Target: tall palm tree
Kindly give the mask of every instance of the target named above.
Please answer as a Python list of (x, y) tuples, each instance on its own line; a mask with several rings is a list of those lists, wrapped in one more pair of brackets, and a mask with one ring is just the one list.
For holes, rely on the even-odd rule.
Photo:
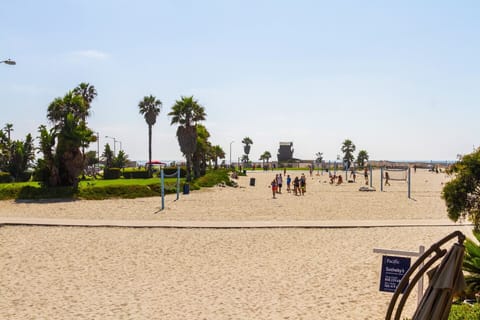
[(357, 161), (356, 161), (358, 166), (363, 167), (368, 160), (369, 160), (369, 156), (366, 150), (360, 150), (358, 153), (357, 157)]
[(192, 158), (197, 146), (197, 135), (196, 124), (200, 121), (205, 120), (206, 116), (205, 110), (203, 106), (199, 105), (197, 100), (194, 100), (193, 96), (188, 97), (182, 96), (181, 99), (176, 101), (168, 115), (171, 116), (171, 125), (175, 124), (179, 125), (176, 133), (181, 151), (185, 155), (186, 159), (187, 181), (191, 181), (191, 170)]
[(145, 96), (142, 101), (140, 101), (138, 105), (139, 109), (139, 113), (143, 115), (148, 126), (149, 150), (149, 163), (150, 161), (149, 169), (150, 175), (151, 173), (152, 149), (152, 126), (156, 123), (156, 119), (160, 112), (161, 111), (162, 103), (161, 101), (152, 95), (148, 96)]
[(272, 157), (270, 152), (268, 151), (266, 151), (261, 155), (259, 160), (262, 160), (263, 164), (263, 168), (265, 165), (265, 161), (266, 159), (267, 163), (269, 163), (269, 159)]
[[(79, 96), (81, 96), (84, 102), (84, 109), (82, 114), (80, 115), (83, 122), (86, 124), (86, 119), (90, 114), (91, 104), (97, 95), (97, 92), (94, 86), (89, 84), (90, 83), (81, 82), (75, 89), (74, 87), (73, 93)], [(82, 146), (82, 154), (85, 159), (85, 146)]]
[(219, 168), (218, 167), (218, 159), (224, 159), (226, 154), (225, 153), (223, 149), (222, 149), (220, 145), (216, 145), (212, 147), (212, 151), (213, 159), (215, 165), (215, 169)]
[(4, 128), (4, 129), (7, 134), (7, 138), (10, 143), (11, 140), (11, 131), (15, 131), (13, 129), (13, 124), (9, 123), (7, 123)]
[(81, 118), (85, 123), (86, 121), (86, 116), (87, 118), (90, 114), (90, 110), (92, 101), (94, 100), (97, 95), (97, 92), (94, 86), (87, 83), (81, 82), (75, 89), (74, 87), (73, 93), (76, 95), (81, 96), (84, 102), (85, 107), (82, 114), (81, 113)]
[(47, 118), (54, 124), (57, 129), (61, 130), (65, 125), (66, 120), (68, 114), (72, 114), (78, 123), (82, 119), (85, 114), (85, 104), (82, 97), (77, 95), (72, 92), (74, 91), (69, 91), (63, 98), (59, 97), (55, 98), (53, 102), (52, 101), (48, 107), (47, 114)]
[(251, 138), (247, 137), (245, 137), (242, 141), (242, 142), (245, 146), (244, 145), (244, 150), (246, 157), (246, 161), (248, 162), (249, 160), (248, 156), (250, 152), (250, 145), (254, 143), (253, 142)]
[(210, 156), (212, 147), (211, 143), (208, 141), (210, 134), (204, 125), (200, 124), (196, 125), (197, 138), (197, 142), (196, 149), (192, 157), (192, 161), (194, 177), (197, 178), (201, 176), (206, 174), (206, 172), (208, 157)]
[(343, 160), (343, 161), (347, 168), (349, 168), (351, 164), (352, 164), (354, 159), (354, 155), (353, 154), (356, 149), (356, 147), (351, 140), (347, 139), (342, 143), (341, 151), (344, 153)]

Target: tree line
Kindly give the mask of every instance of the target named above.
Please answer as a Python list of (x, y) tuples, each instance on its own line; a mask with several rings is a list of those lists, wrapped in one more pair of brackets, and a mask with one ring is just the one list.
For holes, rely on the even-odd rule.
[[(79, 180), (86, 168), (99, 162), (95, 151), (85, 152), (89, 145), (97, 141), (98, 137), (88, 125), (87, 120), (91, 114), (91, 104), (97, 96), (97, 91), (94, 86), (83, 82), (62, 97), (55, 98), (47, 107), (47, 118), (49, 126), (43, 124), (38, 127), (39, 148), (34, 148), (34, 138), (29, 133), (24, 140), (11, 140), (11, 134), (14, 124), (7, 123), (4, 128), (0, 130), (0, 171), (7, 172), (16, 181), (29, 180), (23, 176), (29, 168), (33, 168), (35, 179), (47, 187), (66, 186), (77, 187)], [(218, 168), (218, 159), (225, 158), (225, 153), (219, 145), (213, 145), (209, 140), (210, 134), (205, 126), (199, 122), (206, 120), (205, 108), (192, 96), (184, 96), (176, 100), (168, 115), (171, 119), (171, 125), (178, 125), (176, 135), (180, 149), (186, 159), (187, 182), (206, 174), (207, 166), (212, 163)], [(152, 129), (161, 111), (162, 102), (153, 95), (147, 95), (138, 104), (138, 111), (144, 118), (148, 127), (148, 154), (149, 164), (148, 169), (151, 175), (152, 147)], [(124, 166), (128, 160), (128, 155), (121, 149), (116, 156), (107, 142), (102, 155), (105, 161), (105, 167)], [(37, 151), (42, 155), (35, 163), (35, 155)]]

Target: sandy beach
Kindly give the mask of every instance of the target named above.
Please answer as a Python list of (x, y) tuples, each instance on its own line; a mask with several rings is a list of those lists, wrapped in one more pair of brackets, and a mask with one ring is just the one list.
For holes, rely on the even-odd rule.
[[(429, 246), (454, 230), (461, 230), (470, 237), (472, 227), (459, 224), (451, 226), (388, 227), (369, 228), (213, 229), (139, 228), (110, 228), (7, 226), (0, 227), (0, 307), (6, 319), (380, 319), (384, 317), (391, 294), (379, 291), (381, 255), (373, 252), (373, 247), (417, 252), (420, 245)], [(239, 179), (240, 188), (216, 187), (182, 195), (177, 202), (172, 194), (166, 198), (166, 210), (160, 211), (160, 198), (123, 200), (55, 202), (0, 201), (0, 217), (92, 219), (210, 221), (254, 221), (325, 220), (337, 222), (377, 220), (432, 220), (449, 222), (440, 193), (447, 176), (420, 170), (412, 176), (411, 200), (407, 196), (407, 187), (404, 181), (394, 181), (380, 193), (378, 171), (374, 177), (375, 192), (359, 192), (358, 188), (364, 184), (363, 176), (358, 175), (356, 183), (330, 185), (326, 174), (308, 177), (306, 196), (295, 196), (284, 192), (273, 199), (268, 185), (276, 172), (255, 172)], [(411, 311), (417, 301), (415, 293), (409, 300), (407, 311)], [(288, 171), (291, 176), (301, 175), (301, 171)], [(255, 186), (249, 186), (251, 178), (255, 178)]]

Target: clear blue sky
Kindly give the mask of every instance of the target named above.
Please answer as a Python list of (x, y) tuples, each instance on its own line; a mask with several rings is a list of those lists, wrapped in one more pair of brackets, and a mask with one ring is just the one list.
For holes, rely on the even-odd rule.
[(175, 133), (167, 114), (180, 95), (193, 95), (206, 108), (207, 118), (204, 124), (211, 134), (211, 142), (222, 146), (228, 157), (231, 140), (233, 160), (242, 155), (243, 149), (240, 141), (248, 135), (253, 141), (250, 158), (256, 160), (266, 149), (276, 156), (279, 141), (293, 141), (297, 158), (312, 159), (317, 151), (323, 152), (326, 159), (335, 159), (344, 140), (351, 139), (359, 150), (365, 149), (373, 160), (389, 159), (450, 160), (479, 146), (480, 92), (480, 1), (261, 1), (206, 1), (20, 0), (1, 3), (0, 59), (12, 58), (17, 61), (16, 67), (0, 63), (0, 125), (14, 123), (14, 139), (23, 139), (28, 132), (36, 136), (39, 124), (47, 124), (46, 115), (47, 106), (54, 98), (62, 96), (81, 82), (88, 82), (96, 87), (99, 96), (94, 101), (89, 126), (101, 136), (101, 150), (105, 142), (114, 143), (105, 135), (117, 137), (130, 159), (139, 160), (148, 158), (147, 124), (138, 112), (138, 102), (146, 95), (153, 94), (163, 102), (163, 109), (153, 129), (153, 157), (157, 159), (182, 159)]

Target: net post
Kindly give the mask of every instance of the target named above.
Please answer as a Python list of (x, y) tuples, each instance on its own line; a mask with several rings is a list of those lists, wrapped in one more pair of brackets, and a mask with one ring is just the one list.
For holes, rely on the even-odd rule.
[(372, 174), (373, 170), (371, 165), (369, 165), (370, 181), (370, 187), (373, 187), (373, 182), (372, 184), (373, 179)]
[(165, 193), (164, 186), (164, 171), (162, 167), (161, 169), (161, 210), (164, 210), (164, 197)]
[(384, 171), (383, 165), (380, 169), (380, 191), (383, 192), (383, 169)]
[(411, 199), (411, 169), (409, 166), (407, 172), (408, 192), (408, 198)]

